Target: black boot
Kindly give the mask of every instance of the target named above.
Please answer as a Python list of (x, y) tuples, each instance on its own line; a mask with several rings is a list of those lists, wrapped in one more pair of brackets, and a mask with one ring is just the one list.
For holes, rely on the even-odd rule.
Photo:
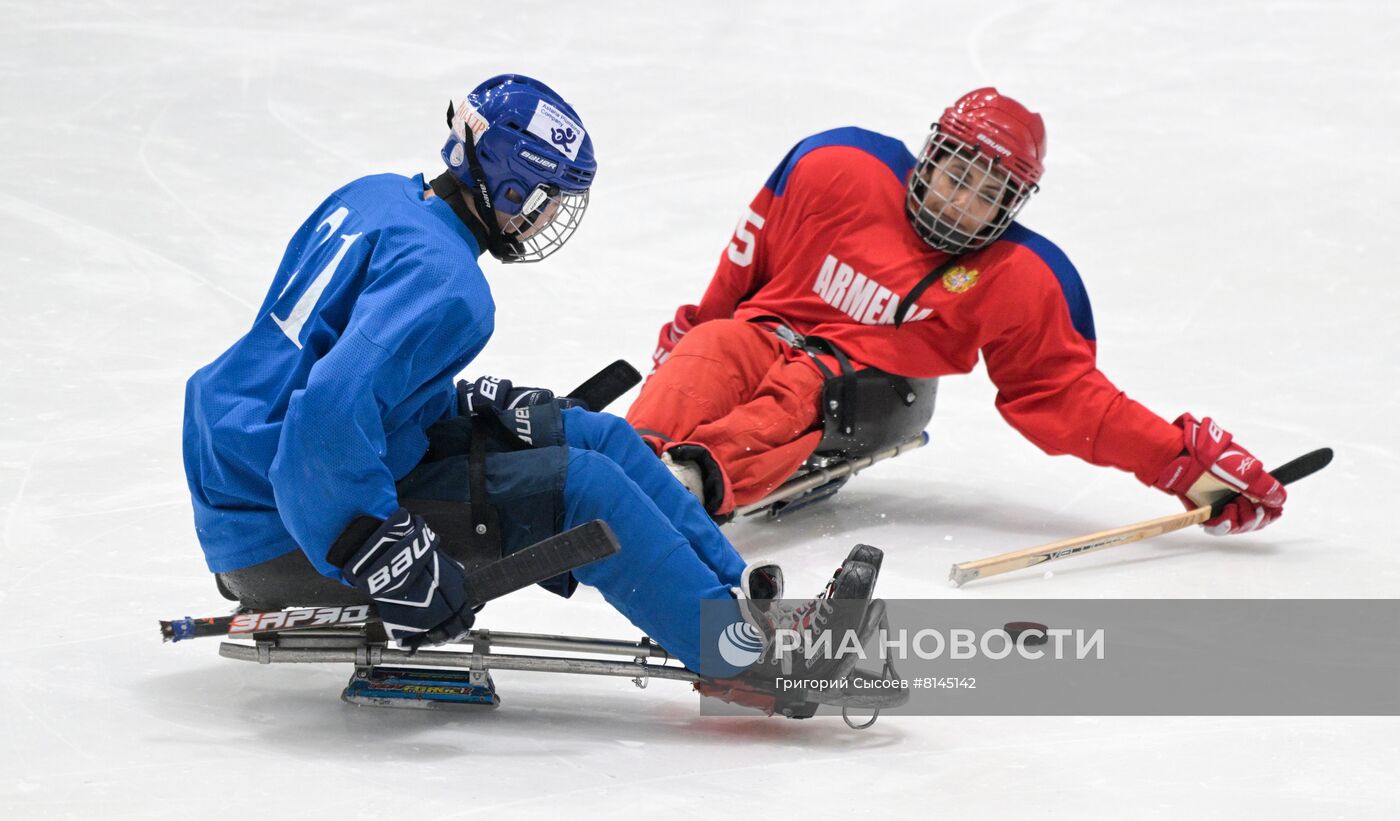
[[(800, 603), (779, 602), (765, 608), (740, 596), (740, 608), (745, 617), (763, 636), (764, 651), (760, 659), (740, 678), (773, 688), (777, 678), (819, 679), (838, 679), (850, 672), (859, 659), (855, 646), (865, 640), (866, 616), (878, 573), (878, 565), (848, 557), (817, 597)], [(883, 559), (879, 549), (862, 546), (866, 558)]]

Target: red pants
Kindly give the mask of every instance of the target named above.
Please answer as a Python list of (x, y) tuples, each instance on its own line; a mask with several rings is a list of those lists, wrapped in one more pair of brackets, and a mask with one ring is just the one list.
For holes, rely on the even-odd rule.
[(714, 513), (720, 514), (762, 498), (793, 475), (815, 449), (821, 438), (819, 403), (824, 378), (804, 353), (791, 349), (763, 326), (736, 320), (716, 320), (700, 324), (680, 339), (670, 357), (649, 377), (626, 418), (638, 431), (659, 433), (676, 444), (700, 445), (710, 452), (726, 477), (724, 499)]

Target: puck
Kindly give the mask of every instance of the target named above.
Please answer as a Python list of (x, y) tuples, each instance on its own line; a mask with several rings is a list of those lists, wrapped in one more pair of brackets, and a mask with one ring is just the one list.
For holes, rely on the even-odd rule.
[(1048, 639), (1046, 633), (1047, 629), (1046, 625), (1040, 623), (1027, 621), (1017, 621), (1005, 624), (1003, 629), (1007, 632), (1013, 641), (1020, 641), (1021, 634), (1031, 632), (1024, 641), (1025, 646), (1035, 646), (1044, 645)]

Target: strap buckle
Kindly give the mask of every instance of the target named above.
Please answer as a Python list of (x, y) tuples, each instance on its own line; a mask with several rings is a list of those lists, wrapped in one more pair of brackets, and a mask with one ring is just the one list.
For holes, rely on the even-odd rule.
[(778, 325), (772, 331), (784, 342), (790, 346), (799, 349), (805, 349), (806, 343), (804, 337), (785, 325)]

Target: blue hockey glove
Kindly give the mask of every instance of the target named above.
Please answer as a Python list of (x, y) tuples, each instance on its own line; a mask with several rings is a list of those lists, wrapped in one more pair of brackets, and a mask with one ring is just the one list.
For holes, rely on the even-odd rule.
[(489, 376), (483, 376), (470, 383), (459, 383), (459, 397), (462, 408), (468, 413), (483, 411), (490, 409), (499, 411), (533, 405), (546, 404), (556, 399), (553, 392), (543, 388), (514, 387), (512, 381)]
[[(474, 622), (475, 603), (466, 583), (463, 568), (439, 549), (438, 538), (422, 518), (401, 507), (386, 521), (381, 524), (341, 566), (347, 579), (372, 598), (389, 636), (408, 649), (452, 641), (466, 633)], [(375, 520), (362, 518), (351, 525), (336, 547), (348, 540), (352, 543)], [(335, 563), (337, 550), (333, 547), (331, 561)]]

